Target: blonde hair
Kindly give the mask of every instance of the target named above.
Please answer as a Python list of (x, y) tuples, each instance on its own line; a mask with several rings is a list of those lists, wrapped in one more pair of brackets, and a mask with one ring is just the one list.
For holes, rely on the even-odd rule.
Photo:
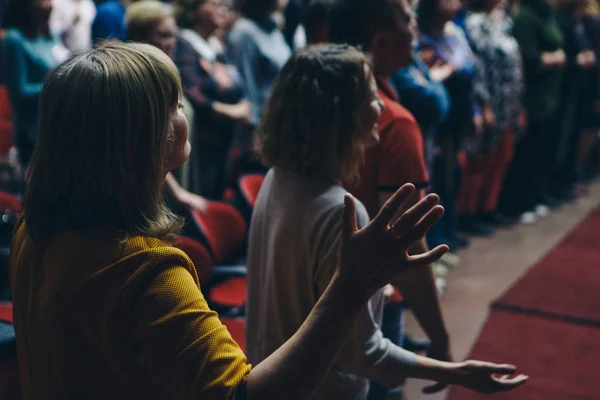
[(182, 91), (178, 70), (168, 56), (151, 45), (110, 43), (70, 59), (50, 72), (41, 92), (39, 133), (32, 161), (24, 211), (27, 226), (35, 240), (44, 240), (54, 233), (64, 230), (99, 230), (109, 232), (116, 239), (122, 240), (130, 236), (143, 235), (170, 241), (175, 240), (183, 222), (169, 210), (164, 201), (162, 192), (167, 171), (165, 163), (173, 141), (172, 125), (170, 119), (178, 104)]
[(154, 29), (165, 19), (172, 16), (170, 11), (165, 4), (155, 0), (143, 0), (132, 4), (128, 7), (126, 12), (127, 40), (131, 41), (142, 42), (147, 41)]
[(371, 73), (366, 56), (356, 48), (346, 45), (327, 44), (311, 46), (294, 54), (282, 69), (276, 80), (264, 117), (259, 127), (261, 154), (266, 165), (280, 167), (304, 176), (312, 176), (333, 179), (352, 180), (356, 178), (363, 158), (363, 145), (356, 128), (359, 109), (369, 98)]

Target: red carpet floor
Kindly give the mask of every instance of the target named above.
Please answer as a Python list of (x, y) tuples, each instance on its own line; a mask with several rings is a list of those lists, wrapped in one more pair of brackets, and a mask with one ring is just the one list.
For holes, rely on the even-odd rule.
[[(529, 382), (512, 392), (494, 395), (493, 399), (530, 400), (600, 400), (600, 375), (597, 370), (600, 365), (600, 207), (593, 212), (559, 244), (492, 305), (492, 312), (468, 358), (510, 363), (519, 366), (519, 372), (530, 376)], [(452, 388), (447, 400), (470, 400), (490, 398), (461, 388)]]
[(574, 323), (600, 327), (600, 209), (596, 209), (585, 220), (511, 288), (493, 305), (494, 308), (508, 310), (561, 319)]
[(469, 358), (486, 360), (502, 363), (506, 362), (514, 364), (519, 368), (519, 372), (530, 376), (529, 381), (524, 385), (511, 392), (487, 396), (456, 387), (451, 389), (447, 400), (478, 400), (491, 398), (501, 400), (600, 400), (600, 377), (597, 368), (600, 363), (600, 329), (553, 320), (501, 311), (492, 312)]

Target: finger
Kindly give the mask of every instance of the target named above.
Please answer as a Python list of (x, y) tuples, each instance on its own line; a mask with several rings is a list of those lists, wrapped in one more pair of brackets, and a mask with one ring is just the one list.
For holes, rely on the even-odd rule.
[(393, 229), (393, 233), (400, 236), (405, 236), (412, 231), (416, 224), (430, 212), (439, 202), (439, 197), (435, 194), (429, 194), (413, 206), (407, 211), (402, 214), (398, 213), (393, 217), (397, 218), (392, 222)]
[(342, 212), (342, 240), (345, 240), (358, 230), (357, 222), (356, 217), (356, 206), (355, 202), (353, 198), (349, 193), (344, 196), (344, 204)]
[(446, 245), (441, 245), (427, 252), (422, 254), (409, 256), (408, 263), (411, 268), (417, 268), (422, 266), (429, 265), (437, 261), (445, 254), (449, 251), (449, 247)]
[[(434, 206), (426, 214), (426, 215), (417, 222), (408, 228), (405, 232), (402, 239), (405, 243), (405, 245), (410, 246), (415, 242), (423, 238), (430, 229), (441, 219), (444, 214), (444, 210), (443, 206), (431, 204)], [(394, 230), (394, 234), (395, 233), (400, 231)]]
[(529, 377), (525, 375), (519, 375), (511, 379), (507, 377), (497, 378), (493, 377), (497, 387), (497, 391), (507, 391), (512, 390), (526, 383)]
[(483, 362), (480, 364), (480, 368), (491, 374), (502, 374), (507, 375), (505, 374), (511, 375), (515, 373), (517, 369), (514, 365), (506, 364), (496, 364), (487, 362)]
[(411, 184), (405, 184), (399, 189), (388, 199), (370, 225), (381, 230), (386, 229), (398, 210), (399, 210), (410, 197), (416, 188)]
[(442, 383), (435, 383), (435, 384), (428, 386), (424, 387), (421, 391), (425, 394), (432, 394), (437, 393), (443, 390), (447, 387), (447, 385)]

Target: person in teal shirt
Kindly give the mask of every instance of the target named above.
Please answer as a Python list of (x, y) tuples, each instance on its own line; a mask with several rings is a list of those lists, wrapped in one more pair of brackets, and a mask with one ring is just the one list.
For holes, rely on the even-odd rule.
[(20, 161), (25, 168), (33, 152), (37, 136), (38, 114), (38, 99), (41, 92), (42, 86), (48, 72), (61, 61), (67, 58), (68, 52), (65, 47), (61, 44), (59, 36), (50, 32), (49, 25), (49, 19), (52, 8), (51, 0), (9, 0), (6, 6), (4, 25), (7, 29), (3, 45), (3, 55), (5, 71), (5, 81), (8, 89), (13, 115), (13, 134), (15, 145), (18, 151)]

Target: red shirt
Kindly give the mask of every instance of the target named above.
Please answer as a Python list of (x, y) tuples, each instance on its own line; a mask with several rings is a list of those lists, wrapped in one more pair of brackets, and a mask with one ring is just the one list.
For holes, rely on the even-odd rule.
[(393, 192), (406, 183), (413, 183), (417, 189), (424, 189), (430, 184), (424, 154), (423, 137), (417, 122), (411, 113), (398, 103), (398, 95), (390, 85), (385, 81), (378, 79), (378, 93), (384, 103), (385, 107), (378, 121), (380, 141), (377, 145), (367, 150), (365, 156), (365, 162), (360, 172), (360, 179), (356, 184), (347, 186), (349, 191), (364, 204), (372, 219), (379, 212), (379, 193), (383, 191), (388, 192)]

